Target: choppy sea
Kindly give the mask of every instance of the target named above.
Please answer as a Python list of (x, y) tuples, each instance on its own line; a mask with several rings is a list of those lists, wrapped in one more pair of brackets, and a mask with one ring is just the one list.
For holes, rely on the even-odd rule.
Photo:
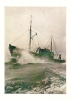
[(8, 94), (66, 94), (66, 63), (56, 63), (49, 61), (45, 61), (45, 59), (42, 60), (41, 58), (39, 59), (34, 58), (33, 56), (28, 53), (24, 52), (26, 53), (23, 53), (21, 58), (18, 61), (18, 63), (10, 63), (10, 61), (11, 57), (9, 55), (9, 57), (7, 56), (8, 59), (7, 60), (5, 63), (5, 93)]

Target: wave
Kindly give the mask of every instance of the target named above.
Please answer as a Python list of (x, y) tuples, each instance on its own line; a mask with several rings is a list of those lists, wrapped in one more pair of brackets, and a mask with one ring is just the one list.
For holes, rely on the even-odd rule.
[(47, 60), (46, 62), (45, 59), (37, 58), (32, 55), (27, 51), (21, 51), (21, 57), (11, 57), (10, 52), (9, 54), (9, 50), (7, 50), (5, 54), (5, 63), (8, 62), (9, 62), (13, 59), (17, 60), (17, 63), (23, 64), (27, 64), (40, 63), (51, 63), (51, 62)]
[[(21, 63), (21, 64), (26, 64), (26, 63), (48, 63), (44, 59), (37, 58), (32, 55), (28, 52), (27, 51), (23, 51), (20, 59), (18, 60), (19, 63)], [(49, 62), (48, 62), (49, 63)]]

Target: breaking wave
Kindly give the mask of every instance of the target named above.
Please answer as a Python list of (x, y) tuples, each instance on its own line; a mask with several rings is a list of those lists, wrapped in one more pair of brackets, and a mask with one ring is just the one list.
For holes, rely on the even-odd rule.
[[(48, 60), (48, 62), (44, 60), (46, 59), (37, 58), (35, 57), (27, 51), (22, 51), (21, 53), (21, 57), (19, 58), (16, 57), (18, 63), (22, 64), (33, 63), (50, 63)], [(5, 62), (8, 62), (13, 58), (15, 57), (11, 57), (11, 56), (8, 49), (7, 49), (5, 53)]]
[(36, 58), (28, 52), (27, 51), (23, 51), (21, 56), (19, 60), (18, 58), (18, 62), (22, 64), (31, 63), (46, 63), (46, 61), (38, 58)]
[(5, 49), (5, 62), (9, 62), (11, 58), (11, 57), (10, 53), (8, 49)]

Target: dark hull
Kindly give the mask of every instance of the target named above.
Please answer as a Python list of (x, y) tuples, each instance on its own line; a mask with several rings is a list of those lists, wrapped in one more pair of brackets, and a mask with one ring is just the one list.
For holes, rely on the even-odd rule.
[(66, 61), (65, 60), (53, 59), (54, 62), (61, 63), (65, 63)]
[(29, 52), (36, 57), (43, 59), (45, 58), (47, 60), (48, 59), (56, 63), (65, 63), (67, 61), (63, 59), (53, 59), (51, 58), (47, 55), (41, 55), (34, 52)]

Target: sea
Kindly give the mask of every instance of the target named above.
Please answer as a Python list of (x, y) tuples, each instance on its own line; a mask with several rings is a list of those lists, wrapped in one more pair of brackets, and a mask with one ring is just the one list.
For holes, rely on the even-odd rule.
[(14, 58), (17, 59), (17, 62), (12, 64), (11, 59), (13, 59), (10, 54), (8, 50), (5, 55), (5, 84), (4, 86), (5, 94), (66, 94), (66, 63), (56, 63), (44, 58), (44, 59), (34, 57), (34, 56), (29, 53), (30, 52), (24, 51), (22, 52), (22, 56), (19, 58)]

